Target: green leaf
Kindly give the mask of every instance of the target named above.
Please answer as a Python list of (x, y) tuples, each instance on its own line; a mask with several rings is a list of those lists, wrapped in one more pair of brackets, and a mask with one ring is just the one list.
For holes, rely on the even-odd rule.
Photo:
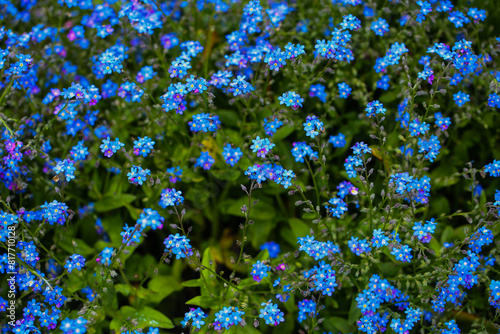
[(124, 206), (130, 203), (136, 199), (136, 196), (131, 194), (121, 194), (117, 195), (109, 195), (105, 196), (95, 203), (95, 210), (99, 212), (105, 212), (113, 210)]
[(235, 110), (224, 110), (218, 109), (216, 113), (217, 113), (221, 122), (224, 126), (235, 127), (237, 127), (239, 120), (240, 122), (240, 117), (237, 111)]
[(132, 218), (132, 219), (136, 220), (140, 217), (141, 211), (140, 209), (136, 208), (129, 204), (126, 204), (125, 206), (129, 212)]
[[(110, 239), (110, 241), (113, 247), (120, 247), (122, 244), (123, 238), (120, 234), (123, 230), (123, 226), (124, 226), (122, 218), (118, 215), (106, 215), (106, 217), (102, 218), (102, 225), (107, 233)], [(106, 247), (110, 245), (106, 245)]]
[[(259, 221), (259, 223), (251, 226), (247, 231), (247, 237), (250, 241), (253, 247), (257, 249), (264, 243), (269, 240), (269, 236), (271, 232), (275, 225), (272, 221)], [(253, 211), (250, 215), (252, 216)]]
[(66, 289), (71, 293), (77, 292), (78, 291), (86, 287), (88, 284), (85, 280), (76, 275), (69, 275), (69, 279), (66, 282)]
[(303, 219), (312, 220), (317, 218), (317, 214), (313, 212), (307, 212), (302, 215), (302, 217)]
[(355, 301), (355, 297), (353, 296), (351, 300), (351, 304), (350, 309), (348, 315), (348, 324), (353, 324), (359, 319), (361, 315), (361, 311), (360, 310), (357, 306), (357, 302)]
[(277, 326), (273, 326), (273, 334), (291, 333), (298, 332), (294, 330), (295, 318), (291, 315), (287, 315), (284, 317), (285, 321)]
[[(216, 264), (213, 258), (212, 254), (211, 247), (207, 247), (204, 251), (202, 260), (202, 264), (204, 268), (208, 268), (211, 270), (205, 269), (201, 269), (201, 274), (203, 274), (205, 278), (202, 282), (202, 287), (201, 292), (203, 296), (208, 296), (209, 290), (213, 290), (214, 287), (217, 286), (217, 278), (213, 275), (212, 271), (215, 272), (216, 270)], [(209, 286), (208, 288), (207, 283)]]
[[(270, 204), (270, 201), (266, 201), (262, 199), (257, 203), (252, 208), (250, 215), (250, 219), (259, 220), (272, 220), (276, 214), (276, 210), (274, 206)], [(237, 216), (241, 217), (245, 215), (241, 212), (241, 208), (244, 204), (248, 205), (248, 197), (244, 196), (237, 200), (232, 201), (230, 205), (222, 208), (223, 213)]]
[(248, 278), (242, 279), (238, 285), (241, 288), (246, 288), (252, 286), (259, 285), (260, 283), (254, 280), (254, 279), (250, 277)]
[(143, 328), (148, 327), (154, 327), (163, 328), (167, 329), (174, 328), (174, 325), (172, 321), (162, 313), (152, 308), (148, 307), (145, 307), (138, 312), (137, 313), (137, 318), (139, 321), (139, 327)]
[(138, 311), (130, 306), (123, 306), (117, 313), (113, 320), (111, 321), (110, 328), (112, 330), (118, 331), (122, 326), (126, 324), (130, 324), (128, 318), (132, 318), (138, 320), (137, 330), (138, 328), (155, 327), (168, 329), (175, 327), (172, 321), (162, 313), (156, 310), (149, 307), (145, 307)]
[(158, 303), (160, 302), (169, 295), (174, 292), (182, 289), (181, 285), (175, 277), (171, 276), (156, 276), (148, 283), (148, 289), (153, 293), (149, 297), (149, 301)]
[(234, 169), (229, 169), (225, 170), (215, 170), (210, 172), (218, 179), (224, 181), (234, 181), (238, 179), (241, 175), (241, 171)]
[(286, 127), (282, 127), (276, 131), (276, 132), (273, 136), (273, 141), (276, 142), (277, 142), (287, 137), (294, 131), (294, 127), (290, 126), (284, 126)]
[(328, 331), (346, 333), (351, 332), (350, 326), (348, 320), (345, 319), (340, 317), (328, 317), (330, 318), (326, 318), (324, 322), (325, 326), (328, 330)]
[[(67, 252), (71, 254), (75, 254), (73, 253), (79, 254), (85, 257), (94, 254), (94, 249), (86, 244), (83, 240), (74, 238), (76, 239), (64, 238), (66, 239), (63, 239), (58, 242), (58, 246), (60, 247)], [(76, 248), (74, 245), (73, 240), (76, 244)]]
[(132, 291), (131, 287), (127, 284), (115, 284), (115, 287), (116, 291), (127, 297), (132, 293)]
[(440, 238), (441, 244), (444, 244), (446, 242), (452, 242), (454, 241), (453, 238), (454, 231), (452, 227), (450, 226), (446, 226), (441, 235), (441, 240)]
[(209, 308), (217, 306), (217, 303), (215, 299), (207, 296), (197, 296), (193, 298), (186, 302), (187, 305), (193, 305), (205, 308)]
[(305, 237), (305, 236), (310, 234), (310, 227), (305, 223), (301, 220), (296, 218), (291, 218), (287, 220), (293, 233), (295, 237), (295, 240), (300, 237)]
[(286, 227), (281, 227), (280, 230), (280, 236), (285, 240), (291, 245), (295, 247), (297, 242), (295, 235), (290, 228)]
[(187, 287), (200, 287), (202, 284), (202, 280), (200, 279), (193, 279), (191, 280), (185, 281), (181, 283), (182, 286)]
[(105, 188), (105, 192), (104, 197), (110, 196), (114, 196), (121, 193), (122, 191), (123, 179), (123, 175), (116, 175), (112, 177), (112, 178), (106, 190)]

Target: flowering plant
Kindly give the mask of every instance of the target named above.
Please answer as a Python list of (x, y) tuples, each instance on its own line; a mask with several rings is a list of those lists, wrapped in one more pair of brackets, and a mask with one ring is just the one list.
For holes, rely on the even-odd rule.
[(445, 0), (321, 0), (317, 1), (229, 0), (152, 1), (34, 0), (17, 2), (6, 0), (0, 3), (0, 79), (0, 221), (0, 272), (7, 277), (0, 284), (0, 322), (3, 333), (166, 333), (170, 332), (287, 333), (481, 333), (500, 332), (500, 240), (500, 152), (498, 127), (500, 102), (500, 35), (496, 3), (490, 0), (474, 3)]

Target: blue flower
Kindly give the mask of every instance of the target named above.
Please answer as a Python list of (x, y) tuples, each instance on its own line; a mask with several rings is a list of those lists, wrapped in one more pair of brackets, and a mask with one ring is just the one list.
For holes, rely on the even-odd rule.
[(188, 122), (191, 131), (196, 132), (202, 131), (206, 133), (209, 131), (213, 132), (217, 131), (221, 123), (217, 115), (211, 115), (207, 113), (202, 113), (191, 116), (193, 120)]
[(253, 144), (250, 147), (254, 153), (257, 152), (257, 156), (260, 157), (264, 158), (275, 146), (275, 144), (270, 142), (268, 138), (262, 138), (261, 140), (260, 136), (257, 136), (256, 139), (251, 140)]
[(124, 224), (126, 225), (123, 227), (123, 231), (119, 234), (122, 236), (122, 243), (126, 245), (126, 246), (130, 246), (133, 244), (139, 244), (142, 230), (139, 227), (139, 229), (134, 226), (128, 226), (128, 224)]
[(379, 36), (383, 36), (385, 33), (389, 32), (389, 25), (385, 19), (381, 18), (380, 18), (375, 21), (372, 22), (370, 29), (375, 32), (375, 34)]
[(308, 157), (309, 160), (312, 160), (314, 158), (318, 159), (318, 152), (314, 151), (310, 146), (305, 143), (307, 142), (293, 142), (293, 147), (291, 151), (292, 153), (293, 158), (294, 156), (296, 162), (304, 162), (304, 157)]
[(306, 121), (307, 122), (303, 123), (304, 129), (306, 132), (306, 136), (308, 136), (312, 138), (315, 138), (320, 132), (324, 132), (323, 122), (321, 122), (317, 116), (313, 115), (314, 116), (308, 116), (306, 117)]
[(305, 100), (302, 98), (296, 93), (292, 91), (288, 91), (278, 98), (280, 102), (280, 104), (285, 104), (286, 106), (290, 106), (295, 109), (299, 107), (302, 107), (302, 102)]
[(163, 227), (164, 219), (157, 211), (149, 208), (145, 208), (138, 219), (137, 219), (136, 223), (141, 225), (141, 229), (143, 230), (148, 226), (155, 230), (158, 228), (160, 229)]
[(267, 242), (260, 246), (260, 250), (264, 250), (267, 249), (269, 254), (269, 257), (272, 258), (276, 258), (280, 252), (280, 245), (273, 241), (269, 241), (271, 242)]
[(250, 274), (255, 281), (259, 282), (264, 278), (268, 276), (268, 272), (272, 269), (270, 267), (264, 264), (260, 261), (257, 261), (253, 266)]
[(273, 304), (270, 299), (267, 303), (263, 303), (260, 305), (265, 307), (261, 309), (260, 310), (259, 318), (263, 318), (264, 319), (266, 324), (271, 325), (277, 326), (280, 323), (285, 321), (284, 317), (284, 313), (278, 308), (277, 304)]
[(298, 319), (299, 323), (300, 323), (307, 318), (307, 316), (311, 317), (312, 318), (316, 316), (316, 303), (312, 300), (304, 299), (298, 303), (299, 312)]
[(113, 254), (114, 250), (114, 248), (110, 247), (105, 247), (101, 252), (96, 260), (98, 262), (106, 266), (110, 266), (111, 264), (111, 258)]
[(88, 155), (89, 155), (88, 148), (83, 145), (84, 141), (82, 140), (80, 141), (79, 141), (77, 145), (73, 146), (70, 152), (70, 154), (72, 157), (74, 161), (78, 161), (85, 160)]
[(330, 136), (329, 140), (328, 140), (333, 146), (338, 148), (343, 147), (346, 145), (345, 137), (346, 136), (341, 133), (340, 133), (336, 136)]
[(411, 253), (412, 249), (407, 245), (406, 245), (398, 247), (399, 246), (397, 246), (392, 249), (391, 254), (395, 256), (397, 261), (407, 262), (411, 262), (412, 257), (413, 257)]
[(244, 80), (247, 78), (244, 76), (238, 76), (237, 79), (233, 79), (233, 80), (230, 84), (230, 92), (232, 92), (234, 96), (238, 96), (244, 94), (246, 94), (254, 90), (254, 88), (251, 84)]
[(192, 247), (189, 243), (190, 240), (185, 237), (180, 235), (178, 233), (174, 235), (169, 235), (164, 241), (165, 248), (165, 252), (176, 255), (176, 259), (184, 258), (189, 257), (193, 255)]
[(177, 190), (173, 188), (162, 189), (161, 198), (159, 204), (162, 208), (165, 208), (171, 206), (179, 205), (183, 203), (184, 201), (184, 197), (182, 196), (182, 192)]
[(468, 94), (461, 92), (459, 92), (455, 94), (454, 93), (453, 98), (456, 104), (460, 107), (464, 105), (465, 103), (470, 101), (469, 96)]
[(215, 314), (215, 319), (214, 328), (217, 330), (223, 329), (228, 329), (234, 325), (239, 324), (242, 320), (242, 316), (245, 314), (244, 311), (239, 311), (238, 307), (225, 307)]
[(68, 208), (66, 204), (55, 200), (51, 203), (44, 202), (46, 203), (41, 206), (42, 210), (42, 217), (48, 221), (51, 225), (56, 222), (61, 225), (63, 225), (68, 215)]
[(141, 155), (144, 157), (148, 157), (147, 156), (152, 150), (155, 143), (152, 139), (146, 136), (144, 137), (138, 137), (138, 139), (134, 141), (134, 148), (133, 153), (138, 156)]
[(338, 82), (338, 87), (340, 98), (342, 98), (347, 99), (348, 97), (351, 93), (352, 89), (347, 83), (343, 82), (339, 83)]
[(365, 109), (367, 117), (370, 117), (376, 114), (380, 114), (385, 115), (386, 108), (384, 108), (383, 104), (378, 101), (379, 100), (375, 100), (367, 104), (369, 105), (367, 105), (366, 109)]
[(206, 324), (204, 320), (208, 315), (199, 307), (195, 309), (194, 308), (190, 308), (189, 312), (185, 313), (185, 316), (183, 321), (181, 321), (181, 325), (185, 328), (188, 324), (188, 322), (191, 322), (192, 327), (200, 329), (202, 325)]
[(101, 146), (100, 144), (101, 152), (105, 154), (103, 155), (109, 158), (121, 148), (125, 146), (124, 144), (119, 141), (119, 138), (117, 138), (113, 141), (111, 141), (109, 136), (108, 135), (107, 139), (103, 139)]
[(136, 185), (142, 185), (147, 179), (147, 178), (151, 173), (149, 169), (145, 169), (143, 170), (141, 166), (132, 166), (131, 171), (127, 174), (129, 182)]
[(278, 119), (279, 118), (274, 117), (269, 121), (266, 117), (264, 120), (264, 128), (266, 135), (273, 136), (276, 132), (283, 124), (283, 122)]
[(485, 165), (484, 170), (485, 172), (490, 174), (490, 176), (497, 177), (499, 177), (500, 175), (500, 161), (498, 160), (493, 160), (493, 162), (489, 164)]
[(325, 91), (325, 86), (320, 84), (315, 84), (317, 85), (311, 85), (309, 92), (309, 96), (312, 97), (317, 97), (319, 98), (321, 102), (325, 103), (326, 102), (327, 94)]
[(352, 236), (348, 243), (348, 245), (352, 252), (359, 256), (364, 253), (366, 252), (370, 252), (371, 248), (369, 244), (366, 240), (358, 240), (358, 238)]
[(211, 167), (215, 162), (214, 158), (211, 157), (208, 151), (205, 151), (201, 152), (199, 159), (198, 157), (194, 166), (195, 167), (201, 167), (205, 170), (210, 170)]
[(390, 79), (388, 75), (383, 75), (380, 80), (377, 81), (376, 86), (376, 87), (381, 89), (386, 90), (390, 87), (389, 82)]
[(372, 246), (378, 248), (385, 246), (388, 246), (389, 242), (390, 239), (387, 237), (381, 229), (376, 229), (373, 231)]
[(75, 178), (74, 173), (76, 169), (74, 166), (75, 162), (70, 159), (64, 159), (66, 160), (59, 161), (53, 169), (56, 175), (61, 173), (64, 174), (66, 181), (70, 181)]
[(336, 197), (329, 199), (328, 203), (334, 207), (331, 207), (327, 205), (325, 207), (329, 213), (331, 213), (333, 217), (341, 218), (341, 215), (347, 211), (348, 209), (347, 204), (340, 198), (334, 198)]

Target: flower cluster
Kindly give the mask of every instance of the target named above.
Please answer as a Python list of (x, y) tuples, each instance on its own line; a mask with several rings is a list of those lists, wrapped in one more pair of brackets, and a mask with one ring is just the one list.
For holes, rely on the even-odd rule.
[(372, 116), (380, 114), (385, 115), (386, 107), (385, 109), (382, 103), (381, 103), (377, 100), (376, 100), (369, 103), (368, 104), (365, 110), (366, 112), (367, 117), (372, 117)]
[(348, 246), (352, 252), (359, 256), (364, 253), (367, 253), (371, 251), (371, 247), (369, 243), (365, 240), (364, 239), (360, 240), (359, 239), (358, 237), (351, 237), (351, 238), (348, 243)]
[(312, 257), (317, 261), (329, 255), (329, 254), (340, 253), (340, 247), (332, 243), (331, 241), (323, 242), (315, 240), (314, 236), (308, 236), (304, 237), (299, 237), (297, 242), (300, 246), (298, 250), (303, 251), (311, 257)]
[(109, 158), (120, 149), (126, 145), (122, 143), (121, 143), (117, 137), (114, 141), (111, 141), (109, 136), (108, 135), (107, 139), (103, 139), (101, 146), (100, 144), (101, 152), (105, 154), (103, 155)]
[(431, 239), (436, 227), (436, 224), (434, 218), (429, 219), (431, 220), (426, 221), (426, 222), (423, 226), (421, 222), (415, 222), (413, 227), (413, 231), (414, 231), (413, 235), (417, 237), (420, 242), (426, 243), (430, 242)]
[(317, 312), (316, 307), (317, 307), (316, 303), (312, 300), (304, 299), (298, 303), (299, 313), (298, 317), (298, 321), (301, 322), (307, 318), (308, 316), (312, 318), (315, 317)]
[(338, 198), (334, 197), (335, 198), (331, 198), (328, 202), (331, 206), (326, 205), (325, 207), (330, 214), (334, 217), (341, 218), (341, 215), (345, 213), (348, 209), (347, 205), (342, 198)]
[(271, 268), (267, 265), (261, 262), (262, 261), (257, 261), (252, 267), (250, 274), (255, 281), (259, 282), (264, 278), (268, 276), (268, 272), (269, 272)]
[(194, 165), (194, 167), (201, 167), (205, 170), (210, 170), (211, 167), (215, 162), (214, 158), (210, 155), (208, 151), (202, 151), (199, 158), (197, 158), (196, 162)]
[(181, 325), (184, 327), (188, 326), (188, 324), (192, 326), (194, 328), (200, 329), (202, 325), (206, 324), (204, 320), (208, 315), (204, 312), (199, 307), (195, 309), (194, 308), (190, 308), (189, 312), (185, 312), (185, 316), (183, 321), (181, 321)]
[(172, 188), (168, 188), (162, 190), (161, 196), (159, 204), (162, 208), (165, 208), (170, 206), (174, 206), (178, 205), (183, 204), (184, 200), (184, 198), (181, 191), (177, 191), (176, 189)]
[(314, 115), (312, 116), (308, 116), (306, 117), (306, 121), (307, 122), (303, 123), (304, 129), (306, 132), (306, 136), (308, 136), (312, 138), (314, 138), (321, 133), (325, 131), (323, 125), (324, 127), (324, 123), (320, 121), (318, 117)]
[(50, 203), (45, 202), (45, 204), (40, 206), (42, 210), (42, 218), (47, 220), (51, 225), (55, 223), (62, 225), (66, 222), (66, 218), (68, 217), (68, 206), (64, 203), (59, 202), (55, 200)]
[(429, 177), (424, 175), (421, 179), (416, 178), (412, 176), (407, 173), (397, 173), (391, 176), (389, 184), (393, 186), (397, 194), (402, 195), (408, 200), (412, 200), (418, 203), (427, 204), (429, 200), (431, 186)]
[(330, 136), (329, 141), (333, 146), (338, 148), (343, 147), (346, 145), (345, 135), (344, 135), (341, 133), (337, 134), (339, 135), (334, 136)]
[(264, 58), (264, 62), (269, 65), (271, 70), (278, 71), (285, 65), (287, 60), (294, 59), (300, 55), (305, 54), (304, 46), (300, 44), (296, 45), (289, 43), (284, 47), (284, 51), (278, 47), (267, 53)]
[(74, 268), (79, 271), (80, 271), (85, 264), (86, 260), (84, 257), (78, 254), (74, 254), (70, 256), (70, 258), (66, 261), (66, 265), (63, 267), (67, 269), (70, 274)]
[(142, 155), (140, 156), (146, 157), (150, 154), (153, 149), (153, 147), (155, 143), (152, 139), (146, 136), (144, 137), (140, 137), (136, 140), (134, 142), (134, 148), (133, 153), (137, 156)]
[(239, 324), (242, 320), (242, 316), (246, 313), (243, 311), (239, 311), (238, 307), (225, 307), (215, 314), (215, 318), (214, 327), (215, 330), (228, 329), (234, 325)]
[(145, 208), (141, 213), (139, 218), (137, 220), (137, 224), (139, 224), (143, 230), (148, 226), (152, 228), (153, 230), (160, 229), (163, 227), (164, 219), (157, 211), (149, 208)]
[(359, 167), (363, 165), (363, 158), (362, 160), (363, 155), (372, 152), (370, 148), (363, 142), (357, 142), (352, 148), (354, 155), (348, 156), (345, 161), (344, 166), (346, 170), (348, 177), (351, 178), (356, 177), (357, 175), (356, 167)]
[(217, 115), (211, 116), (210, 114), (202, 113), (192, 116), (193, 120), (188, 123), (191, 131), (196, 132), (202, 131), (206, 133), (209, 131), (214, 132), (219, 128), (221, 123)]
[(239, 161), (243, 154), (243, 153), (239, 147), (233, 148), (230, 144), (226, 144), (224, 147), (222, 154), (227, 164), (231, 165), (233, 167)]
[(295, 173), (293, 171), (284, 169), (281, 165), (275, 165), (268, 163), (262, 165), (258, 164), (248, 167), (245, 173), (250, 179), (254, 180), (259, 184), (264, 181), (268, 179), (274, 181), (275, 183), (283, 185), (285, 189), (292, 185), (292, 181), (295, 177)]
[(260, 305), (264, 307), (260, 310), (259, 318), (263, 318), (264, 319), (266, 324), (271, 325), (269, 324), (276, 326), (281, 323), (285, 321), (284, 317), (284, 313), (279, 309), (277, 304), (273, 304), (270, 299), (267, 303), (263, 303)]
[(319, 261), (318, 265), (309, 270), (304, 272), (304, 277), (309, 280), (312, 284), (311, 290), (320, 292), (326, 296), (331, 296), (338, 284), (336, 282), (335, 270), (332, 269), (331, 265), (324, 262), (325, 261)]
[(164, 241), (165, 248), (165, 252), (175, 255), (177, 259), (189, 257), (193, 255), (193, 251), (188, 239), (183, 235), (177, 233), (174, 235), (169, 235)]
[(254, 138), (252, 141), (253, 144), (250, 147), (254, 153), (257, 152), (257, 156), (260, 157), (265, 158), (267, 154), (271, 151), (274, 146), (275, 148), (275, 144), (270, 142), (268, 138), (263, 138), (261, 139), (258, 135), (255, 140)]
[(306, 142), (295, 142), (293, 143), (292, 154), (293, 156), (297, 162), (304, 162), (304, 157), (306, 157), (310, 160), (314, 159), (318, 159), (318, 152), (314, 151)]
[(305, 100), (299, 96), (296, 92), (289, 91), (277, 98), (280, 102), (280, 104), (284, 104), (295, 109), (302, 107), (302, 102)]
[(320, 56), (329, 59), (335, 59), (339, 61), (345, 61), (349, 63), (354, 59), (353, 51), (347, 47), (352, 37), (348, 30), (355, 30), (361, 27), (361, 23), (356, 17), (351, 14), (348, 15), (344, 16), (339, 28), (335, 28), (331, 33), (333, 37), (329, 41), (321, 40), (317, 40), (314, 53), (316, 57)]
[(421, 138), (418, 139), (419, 153), (425, 153), (425, 154), (424, 158), (429, 160), (433, 163), (439, 153), (439, 151), (441, 147), (438, 137), (432, 134), (428, 141)]
[(320, 101), (324, 103), (326, 102), (327, 94), (325, 91), (325, 86), (320, 84), (315, 84), (317, 85), (311, 85), (309, 92), (309, 96), (312, 97), (318, 97)]
[(144, 169), (140, 166), (132, 166), (131, 170), (127, 175), (129, 182), (135, 185), (141, 185), (146, 181), (148, 177), (151, 173), (149, 169)]

